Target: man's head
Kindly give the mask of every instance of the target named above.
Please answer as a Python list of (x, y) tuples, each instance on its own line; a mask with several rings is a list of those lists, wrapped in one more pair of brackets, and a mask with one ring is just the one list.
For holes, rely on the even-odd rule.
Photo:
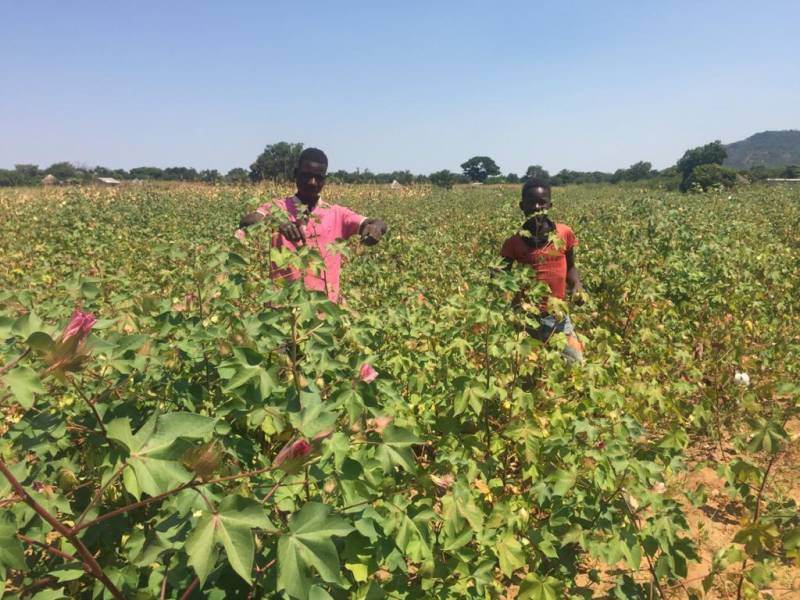
[(297, 195), (303, 203), (313, 206), (319, 200), (320, 194), (325, 184), (328, 163), (327, 157), (323, 151), (316, 148), (306, 148), (301, 153), (298, 160), (298, 164), (294, 172), (295, 179), (297, 187)]
[(552, 206), (551, 193), (550, 186), (546, 183), (539, 179), (534, 178), (529, 180), (523, 185), (521, 201), (519, 206), (526, 216), (530, 216), (536, 213), (549, 210)]

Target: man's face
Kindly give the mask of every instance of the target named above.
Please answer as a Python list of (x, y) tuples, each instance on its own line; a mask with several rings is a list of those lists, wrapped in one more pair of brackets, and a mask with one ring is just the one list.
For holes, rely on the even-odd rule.
[(315, 203), (319, 198), (321, 192), (325, 184), (326, 177), (327, 165), (311, 161), (303, 160), (295, 170), (295, 179), (297, 187), (297, 194), (300, 199), (307, 203)]
[(542, 211), (548, 210), (552, 207), (551, 194), (549, 189), (541, 187), (534, 187), (525, 189), (520, 203), (520, 207), (526, 216)]

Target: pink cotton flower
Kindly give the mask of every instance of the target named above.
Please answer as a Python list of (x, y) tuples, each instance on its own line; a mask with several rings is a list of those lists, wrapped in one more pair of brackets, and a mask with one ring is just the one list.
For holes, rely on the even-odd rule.
[(49, 366), (48, 371), (53, 372), (60, 376), (69, 371), (74, 372), (80, 370), (84, 362), (88, 359), (89, 351), (86, 346), (86, 341), (91, 330), (98, 320), (92, 313), (87, 313), (76, 309), (65, 329), (46, 354), (45, 359)]
[(378, 373), (369, 363), (365, 363), (360, 367), (359, 378), (365, 383), (371, 383), (378, 377)]
[(281, 469), (288, 474), (298, 472), (312, 451), (312, 446), (306, 439), (300, 439), (287, 443), (273, 460), (272, 467)]
[(240, 241), (244, 241), (246, 237), (245, 231), (242, 229), (237, 229), (235, 233), (234, 232), (234, 237)]
[(96, 317), (91, 313), (86, 313), (76, 309), (73, 313), (69, 323), (63, 332), (61, 337), (62, 341), (66, 341), (74, 336), (78, 336), (81, 339), (85, 338), (89, 333), (97, 321)]

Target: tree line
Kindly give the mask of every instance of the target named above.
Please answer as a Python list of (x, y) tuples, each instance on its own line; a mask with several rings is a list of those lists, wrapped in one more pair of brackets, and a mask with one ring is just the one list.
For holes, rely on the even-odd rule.
[[(640, 161), (614, 172), (561, 170), (552, 175), (540, 165), (530, 165), (523, 174), (510, 173), (504, 174), (494, 160), (487, 156), (473, 156), (460, 165), (461, 173), (442, 170), (427, 175), (415, 174), (408, 170), (374, 173), (368, 169), (351, 171), (341, 170), (329, 172), (329, 180), (340, 183), (357, 184), (388, 184), (394, 182), (404, 185), (427, 183), (447, 188), (460, 183), (520, 183), (535, 177), (554, 186), (577, 184), (588, 184), (634, 182), (655, 184), (687, 191), (693, 189), (706, 189), (716, 186), (729, 187), (744, 179), (751, 182), (772, 178), (800, 178), (800, 165), (774, 168), (756, 167), (739, 171), (722, 166), (727, 154), (724, 145), (718, 140), (708, 144), (687, 150), (675, 165), (662, 170), (653, 169), (649, 161)], [(223, 174), (216, 169), (198, 170), (187, 167), (138, 167), (127, 170), (102, 167), (81, 167), (68, 162), (56, 163), (42, 170), (35, 164), (17, 164), (13, 170), (0, 169), (0, 186), (39, 185), (44, 177), (51, 175), (61, 184), (86, 184), (101, 178), (109, 177), (122, 181), (163, 181), (243, 184), (268, 180), (287, 181), (292, 179), (292, 173), (298, 157), (304, 146), (300, 143), (279, 142), (267, 145), (248, 169), (236, 167)]]

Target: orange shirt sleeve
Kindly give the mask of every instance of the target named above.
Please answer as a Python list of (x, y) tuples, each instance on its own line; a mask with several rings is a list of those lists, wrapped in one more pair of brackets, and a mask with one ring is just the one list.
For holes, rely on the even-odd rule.
[(518, 260), (516, 249), (517, 245), (514, 238), (512, 237), (505, 240), (501, 248), (500, 253), (501, 257), (513, 260)]
[(568, 251), (578, 246), (578, 240), (572, 229), (568, 226), (562, 224), (562, 238), (565, 242), (565, 250)]

